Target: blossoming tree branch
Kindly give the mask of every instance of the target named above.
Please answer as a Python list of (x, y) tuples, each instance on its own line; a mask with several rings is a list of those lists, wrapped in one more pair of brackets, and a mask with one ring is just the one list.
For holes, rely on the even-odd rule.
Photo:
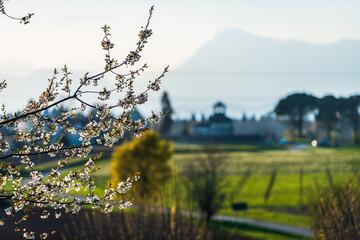
[[(121, 73), (122, 67), (134, 66), (141, 59), (140, 55), (153, 31), (148, 27), (154, 10), (151, 6), (146, 24), (140, 31), (136, 49), (130, 52), (124, 60), (118, 61), (111, 55), (114, 44), (111, 40), (110, 27), (106, 25), (102, 28), (104, 35), (101, 45), (105, 53), (105, 66), (103, 71), (91, 76), (87, 72), (75, 83), (71, 77), (71, 73), (65, 65), (60, 71), (55, 69), (46, 89), (42, 92), (38, 99), (30, 101), (22, 111), (12, 114), (7, 111), (6, 106), (2, 103), (0, 118), (0, 201), (9, 201), (10, 205), (0, 216), (0, 225), (9, 224), (13, 225), (15, 231), (20, 231), (21, 222), (26, 221), (29, 214), (42, 208), (47, 210), (41, 210), (41, 218), (48, 218), (49, 214), (54, 214), (56, 218), (60, 217), (62, 209), (67, 212), (78, 213), (84, 205), (90, 205), (105, 213), (111, 212), (115, 206), (121, 209), (128, 207), (133, 203), (129, 200), (125, 199), (118, 201), (116, 196), (127, 192), (138, 178), (137, 174), (113, 187), (109, 186), (102, 196), (97, 196), (94, 191), (96, 187), (92, 173), (98, 169), (95, 164), (99, 156), (88, 158), (95, 145), (103, 145), (109, 148), (121, 139), (125, 131), (130, 131), (140, 137), (148, 122), (157, 123), (162, 113), (153, 113), (149, 117), (135, 121), (131, 121), (131, 113), (139, 105), (146, 103), (150, 92), (159, 90), (161, 80), (168, 70), (167, 66), (160, 76), (150, 81), (143, 91), (138, 92), (134, 91), (134, 83), (137, 77), (147, 68), (146, 64), (138, 68)], [(60, 158), (57, 167), (46, 173), (34, 170), (34, 165), (45, 156)], [(73, 157), (87, 157), (82, 168), (73, 170), (64, 176), (61, 171)], [(71, 119), (77, 117), (76, 113), (86, 111), (97, 113), (90, 115), (84, 127), (72, 126)], [(0, 0), (0, 13), (23, 23), (28, 23), (32, 14), (22, 18), (11, 17), (5, 11), (3, 0)], [(79, 144), (65, 145), (63, 139), (66, 133), (79, 137)], [(111, 75), (114, 79), (112, 88), (100, 87), (103, 79)], [(33, 239), (37, 236), (35, 232), (23, 229), (23, 236), (28, 239)], [(80, 190), (89, 192), (86, 198), (76, 197), (73, 193)], [(4, 79), (0, 84), (0, 92), (6, 90), (7, 83)], [(59, 112), (58, 117), (50, 116), (49, 110), (55, 110)], [(66, 110), (60, 106), (65, 103), (74, 107)], [(44, 240), (49, 234), (41, 233), (39, 237)], [(29, 173), (19, 172), (20, 168), (27, 168)], [(116, 116), (112, 113), (117, 109), (121, 116)], [(19, 219), (16, 212), (23, 213)], [(109, 101), (115, 97), (116, 103)], [(101, 103), (93, 104), (94, 99)]]

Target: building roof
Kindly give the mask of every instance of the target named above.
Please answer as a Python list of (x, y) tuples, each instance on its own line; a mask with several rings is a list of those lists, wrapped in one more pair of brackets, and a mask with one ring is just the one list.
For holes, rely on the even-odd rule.
[(215, 114), (211, 116), (209, 120), (211, 124), (212, 123), (227, 122), (232, 122), (232, 120), (224, 115), (225, 114)]
[(233, 121), (229, 118), (225, 116), (225, 112), (226, 106), (223, 102), (219, 101), (213, 105), (214, 113), (209, 119), (210, 123), (229, 122)]
[(223, 102), (220, 101), (216, 102), (213, 106), (214, 108), (223, 107), (221, 108), (226, 108), (226, 106)]

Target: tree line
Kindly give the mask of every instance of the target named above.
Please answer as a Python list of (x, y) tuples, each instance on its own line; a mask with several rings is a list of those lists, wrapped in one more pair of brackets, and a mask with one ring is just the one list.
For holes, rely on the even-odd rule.
[(353, 140), (355, 144), (360, 144), (359, 125), (360, 118), (359, 114), (360, 102), (360, 95), (353, 95), (346, 98), (342, 96), (338, 98), (332, 95), (327, 95), (321, 98), (316, 97), (310, 94), (302, 93), (294, 93), (280, 100), (274, 110), (276, 116), (280, 119), (289, 121), (296, 129), (299, 138), (303, 138), (304, 136), (303, 130), (305, 121), (307, 116), (312, 113), (314, 114), (316, 122), (326, 130), (327, 139), (331, 142), (331, 134), (335, 127), (340, 121), (348, 123), (353, 130)]

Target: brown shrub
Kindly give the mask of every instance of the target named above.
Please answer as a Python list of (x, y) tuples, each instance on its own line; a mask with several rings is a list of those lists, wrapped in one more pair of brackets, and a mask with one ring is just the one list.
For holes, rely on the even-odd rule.
[(181, 213), (173, 209), (166, 211), (163, 209), (158, 210), (141, 208), (135, 210), (130, 213), (123, 213), (104, 214), (94, 211), (87, 211), (83, 213), (81, 217), (74, 215), (70, 217), (71, 221), (68, 221), (64, 226), (65, 230), (61, 233), (62, 239), (87, 239), (91, 240), (111, 239), (140, 240), (181, 240), (186, 239), (209, 240), (232, 239), (230, 240), (241, 239), (249, 239), (244, 237), (235, 236), (212, 229), (207, 229), (199, 218)]
[(313, 203), (312, 208), (313, 224), (313, 228), (316, 239), (320, 239), (333, 240), (337, 239), (346, 240), (360, 239), (360, 198), (359, 200), (360, 192), (359, 187), (354, 180), (350, 180), (346, 184), (327, 187), (322, 190), (317, 201)]

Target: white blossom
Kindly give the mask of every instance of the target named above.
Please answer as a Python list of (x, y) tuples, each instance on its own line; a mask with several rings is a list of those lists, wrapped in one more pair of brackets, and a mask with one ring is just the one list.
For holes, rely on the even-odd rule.
[(7, 215), (11, 215), (13, 210), (13, 208), (11, 207), (9, 207), (5, 209), (4, 210), (6, 214)]
[[(136, 70), (120, 72), (121, 67), (131, 66), (137, 63), (141, 58), (140, 54), (152, 33), (147, 24), (145, 28), (141, 29), (136, 47), (121, 62), (110, 57), (110, 52), (114, 45), (110, 38), (110, 26), (103, 26), (104, 37), (101, 43), (103, 49), (106, 50), (104, 71), (91, 76), (86, 72), (76, 84), (67, 66), (62, 67), (61, 74), (54, 68), (53, 76), (48, 79), (48, 87), (41, 92), (38, 98), (29, 102), (22, 111), (14, 113), (8, 113), (5, 106), (0, 107), (0, 158), (2, 159), (0, 179), (0, 189), (3, 199), (8, 199), (11, 206), (5, 209), (4, 217), (12, 217), (13, 213), (25, 210), (33, 211), (40, 208), (55, 209), (55, 218), (59, 218), (62, 210), (73, 213), (79, 213), (84, 204), (89, 204), (105, 213), (109, 213), (116, 207), (123, 209), (132, 205), (132, 201), (124, 200), (117, 202), (117, 195), (123, 194), (130, 190), (134, 181), (140, 179), (138, 175), (118, 184), (116, 188), (109, 187), (99, 196), (94, 193), (95, 187), (93, 172), (97, 170), (96, 165), (96, 158), (88, 158), (95, 145), (102, 145), (110, 148), (124, 136), (125, 131), (130, 131), (140, 137), (148, 122), (157, 123), (161, 115), (154, 113), (149, 117), (132, 122), (128, 111), (132, 112), (138, 105), (147, 103), (150, 91), (159, 91), (161, 80), (168, 70), (167, 66), (161, 75), (153, 81), (142, 91), (134, 90), (134, 83), (137, 76), (147, 68), (146, 64)], [(50, 172), (37, 170), (35, 163), (40, 162), (43, 157), (59, 157), (57, 166), (52, 168)], [(61, 171), (68, 166), (69, 161), (76, 156), (86, 158), (81, 168), (72, 170), (67, 174), (61, 175)], [(88, 109), (92, 110), (86, 123), (80, 126), (73, 123), (74, 119)], [(65, 145), (63, 139), (68, 134), (79, 140), (79, 144)], [(104, 76), (114, 76), (113, 87), (104, 86)], [(85, 201), (74, 195), (74, 191), (89, 191)], [(35, 232), (24, 229), (23, 237), (27, 239), (35, 239)], [(43, 210), (40, 219), (47, 219), (50, 215), (50, 210)], [(94, 104), (83, 99), (100, 99), (102, 104)], [(6, 82), (2, 81), (0, 85), (0, 91), (6, 88)], [(48, 238), (48, 233), (42, 233), (39, 238), (44, 239)], [(74, 106), (69, 109), (64, 109), (62, 104)], [(26, 174), (21, 171), (23, 167), (29, 170)], [(0, 225), (4, 225), (6, 221), (0, 218)], [(151, 8), (148, 24), (152, 15), (153, 8)], [(50, 110), (55, 112), (57, 116), (49, 114)], [(25, 215), (22, 221), (27, 221)]]

